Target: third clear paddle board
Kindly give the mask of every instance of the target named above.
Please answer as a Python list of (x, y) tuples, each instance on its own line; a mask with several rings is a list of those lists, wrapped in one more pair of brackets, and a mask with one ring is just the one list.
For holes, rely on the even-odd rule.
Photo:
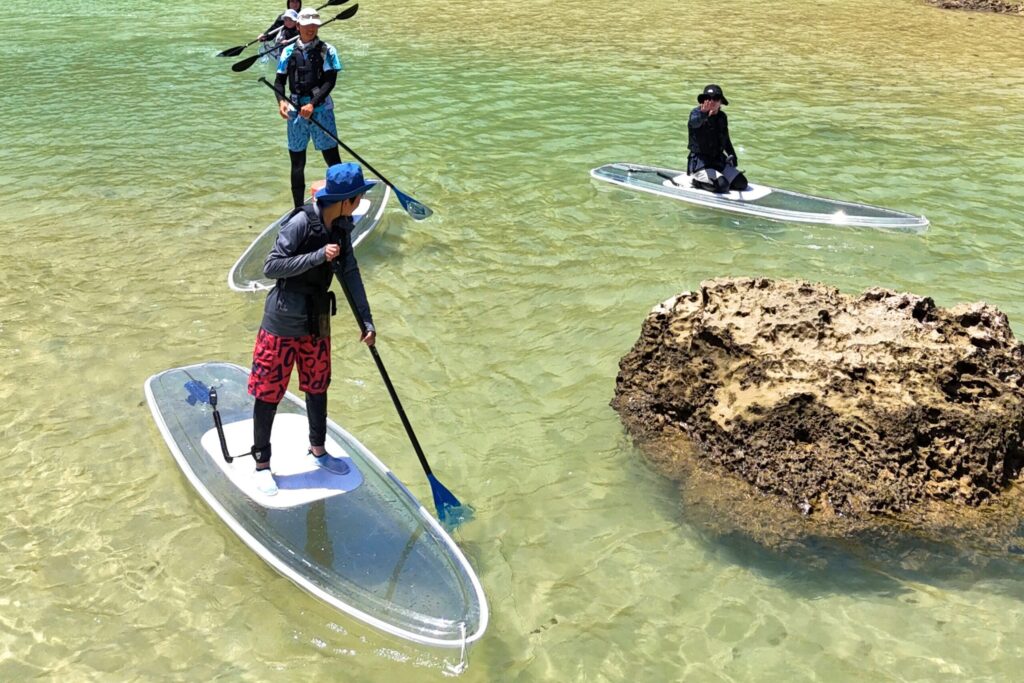
[(679, 170), (628, 163), (612, 163), (593, 169), (590, 174), (593, 178), (629, 189), (650, 193), (705, 207), (784, 222), (819, 224), (823, 225), (888, 229), (912, 232), (924, 232), (930, 224), (925, 217), (880, 207), (813, 196), (762, 185), (750, 184), (747, 190), (718, 193), (693, 187), (691, 177)]

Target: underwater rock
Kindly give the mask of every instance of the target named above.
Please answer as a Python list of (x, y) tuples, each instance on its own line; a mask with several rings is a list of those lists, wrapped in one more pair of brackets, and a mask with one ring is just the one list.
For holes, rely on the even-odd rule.
[(929, 0), (930, 3), (940, 8), (947, 9), (953, 9), (983, 11), (1011, 14), (1024, 14), (1024, 3), (1020, 2), (1007, 2), (1003, 0)]
[(806, 534), (846, 535), (881, 523), (952, 529), (959, 515), (974, 532), (979, 528), (978, 509), (999, 508), (1003, 528), (1015, 528), (1022, 506), (996, 505), (1024, 468), (1024, 348), (1013, 336), (1006, 315), (982, 302), (938, 309), (930, 298), (875, 287), (854, 298), (826, 285), (797, 281), (722, 277), (701, 283), (699, 291), (683, 293), (656, 306), (644, 322), (639, 340), (621, 362), (612, 404), (647, 458), (665, 475), (685, 482), (714, 518), (731, 517), (730, 525), (749, 530), (772, 527), (770, 517), (779, 511)]

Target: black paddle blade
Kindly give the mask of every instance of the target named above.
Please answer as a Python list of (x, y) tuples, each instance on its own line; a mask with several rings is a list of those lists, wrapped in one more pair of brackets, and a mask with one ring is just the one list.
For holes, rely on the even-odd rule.
[(232, 65), (231, 69), (236, 72), (242, 72), (248, 69), (258, 60), (261, 55), (260, 54), (256, 54), (239, 61)]
[(237, 46), (235, 47), (229, 48), (217, 54), (218, 57), (232, 57), (240, 55), (245, 48), (245, 46)]
[(354, 16), (357, 12), (359, 8), (359, 4), (357, 4), (341, 12), (336, 16), (334, 20), (345, 20), (350, 18)]

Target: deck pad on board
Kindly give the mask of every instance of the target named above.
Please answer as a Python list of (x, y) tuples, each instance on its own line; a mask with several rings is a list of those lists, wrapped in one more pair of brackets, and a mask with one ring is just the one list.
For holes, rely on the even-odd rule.
[[(362, 481), (362, 475), (351, 458), (343, 457), (344, 449), (332, 438), (327, 436), (326, 447), (328, 452), (344, 459), (350, 467), (349, 473), (340, 476), (316, 465), (306, 454), (309, 445), (307, 420), (303, 415), (284, 413), (275, 418), (271, 440), (272, 453), (271, 468), (279, 489), (278, 495), (270, 496), (262, 493), (256, 488), (253, 478), (255, 465), (251, 457), (235, 458), (230, 464), (223, 458), (216, 429), (212, 428), (201, 437), (203, 447), (232, 483), (244, 494), (264, 507), (280, 509), (294, 507), (354, 490)], [(241, 420), (223, 425), (229, 454), (234, 455), (246, 453), (253, 442), (253, 420)]]

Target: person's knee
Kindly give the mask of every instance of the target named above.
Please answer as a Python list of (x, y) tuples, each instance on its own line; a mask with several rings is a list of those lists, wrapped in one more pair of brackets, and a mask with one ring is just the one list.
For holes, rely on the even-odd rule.
[(728, 180), (724, 176), (720, 175), (714, 179), (714, 191), (721, 193), (728, 192), (730, 185)]
[(339, 148), (337, 146), (329, 148), (322, 151), (323, 158), (328, 166), (336, 165), (341, 163)]
[(715, 184), (714, 177), (702, 166), (691, 171), (692, 185), (694, 188), (709, 191), (715, 191)]
[(739, 173), (733, 180), (729, 187), (733, 190), (742, 191), (748, 189), (748, 182), (746, 178), (743, 173)]

